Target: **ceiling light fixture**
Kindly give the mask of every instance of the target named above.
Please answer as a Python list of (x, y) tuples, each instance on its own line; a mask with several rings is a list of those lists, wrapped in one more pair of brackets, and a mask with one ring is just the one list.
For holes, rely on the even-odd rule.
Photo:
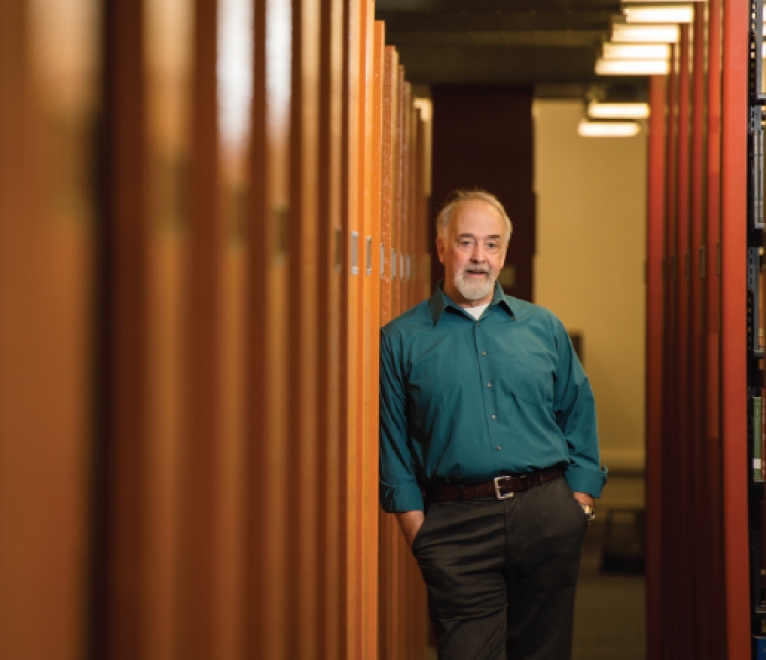
[(661, 23), (659, 24), (678, 23), (692, 23), (694, 12), (692, 4), (685, 4), (683, 5), (623, 5), (622, 10), (627, 23), (650, 24)]
[(607, 59), (648, 59), (652, 60), (669, 59), (670, 55), (670, 48), (669, 44), (663, 43), (650, 44), (636, 43), (621, 43), (605, 42), (602, 46), (602, 58)]
[(649, 107), (647, 103), (621, 103), (603, 102), (591, 101), (587, 107), (587, 116), (593, 119), (644, 119), (649, 117), (650, 111)]
[(636, 122), (614, 122), (604, 121), (594, 122), (582, 120), (578, 126), (578, 134), (583, 137), (631, 137), (637, 135), (640, 130), (640, 125)]
[(651, 44), (656, 43), (677, 43), (679, 40), (679, 29), (677, 24), (629, 24), (622, 22), (614, 22), (612, 25), (611, 41), (621, 43), (647, 43)]
[(608, 60), (600, 57), (596, 62), (595, 71), (597, 75), (667, 75), (670, 68), (668, 59), (658, 60)]

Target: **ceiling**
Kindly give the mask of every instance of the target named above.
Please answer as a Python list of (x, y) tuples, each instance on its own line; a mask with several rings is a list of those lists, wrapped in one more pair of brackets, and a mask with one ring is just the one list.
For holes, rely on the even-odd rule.
[(610, 18), (620, 14), (620, 0), (376, 0), (376, 18), (386, 22), (386, 43), (396, 46), (410, 82), (426, 84), (534, 85), (537, 98), (584, 98), (594, 96), (626, 100), (644, 100), (646, 93), (646, 77), (629, 76), (609, 78), (595, 75), (594, 67), (602, 42), (609, 37)]

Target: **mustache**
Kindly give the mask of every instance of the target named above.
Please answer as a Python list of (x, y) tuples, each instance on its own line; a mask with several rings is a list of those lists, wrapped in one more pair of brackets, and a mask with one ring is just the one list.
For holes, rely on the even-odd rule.
[(489, 274), (490, 270), (488, 266), (474, 265), (470, 265), (464, 267), (461, 271), (461, 273), (476, 272), (480, 272)]

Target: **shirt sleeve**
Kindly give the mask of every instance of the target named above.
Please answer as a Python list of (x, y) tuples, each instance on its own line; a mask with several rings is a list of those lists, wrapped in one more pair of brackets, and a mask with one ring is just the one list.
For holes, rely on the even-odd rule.
[(600, 497), (602, 489), (606, 481), (607, 470), (600, 467), (600, 458), (595, 401), (589, 381), (576, 354), (566, 331), (561, 323), (557, 322), (556, 338), (559, 363), (557, 373), (555, 403), (556, 421), (567, 443), (570, 459), (565, 475), (567, 481), (573, 491), (588, 493), (594, 497)]
[(386, 512), (401, 512), (415, 510), (423, 510), (423, 498), (415, 473), (408, 441), (406, 414), (406, 391), (401, 360), (385, 331), (381, 329), (380, 350), (380, 480), (379, 484), (381, 505)]

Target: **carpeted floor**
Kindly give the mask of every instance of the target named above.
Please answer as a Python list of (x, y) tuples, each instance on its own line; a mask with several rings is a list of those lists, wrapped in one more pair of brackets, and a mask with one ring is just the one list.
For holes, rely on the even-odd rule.
[(573, 660), (646, 660), (646, 633), (643, 535), (644, 477), (641, 471), (611, 470), (602, 499), (597, 502), (597, 519), (586, 535), (576, 605)]
[(573, 656), (573, 660), (646, 660), (645, 635), (645, 582), (643, 572), (640, 572), (639, 552), (636, 547), (636, 524), (641, 524), (641, 515), (630, 515), (627, 510), (613, 514), (611, 534), (607, 534), (607, 511), (603, 510), (588, 532), (585, 542), (577, 596)]

